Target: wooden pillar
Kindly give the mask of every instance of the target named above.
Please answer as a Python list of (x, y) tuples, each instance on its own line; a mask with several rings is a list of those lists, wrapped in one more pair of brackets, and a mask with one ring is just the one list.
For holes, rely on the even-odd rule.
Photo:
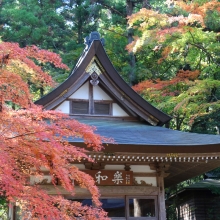
[(165, 200), (164, 182), (164, 178), (162, 174), (162, 177), (160, 174), (157, 178), (157, 184), (159, 188), (158, 201), (159, 218), (159, 220), (165, 220), (166, 218)]
[(170, 164), (166, 163), (153, 163), (155, 164), (150, 164), (150, 168), (153, 170), (156, 170), (157, 174), (157, 187), (159, 188), (158, 201), (158, 219), (161, 220), (165, 220), (166, 218), (165, 198), (164, 182), (164, 178), (168, 176), (170, 174), (165, 172), (166, 171), (169, 169)]
[(14, 203), (10, 203), (9, 202), (8, 207), (7, 219), (14, 220), (16, 219), (16, 207)]

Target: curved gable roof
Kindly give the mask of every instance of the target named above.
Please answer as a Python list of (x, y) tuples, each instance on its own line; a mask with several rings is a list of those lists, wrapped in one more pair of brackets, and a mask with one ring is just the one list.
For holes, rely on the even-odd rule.
[(136, 93), (121, 77), (115, 69), (112, 64), (108, 57), (100, 40), (93, 40), (88, 50), (83, 53), (68, 79), (55, 89), (51, 92), (34, 103), (39, 105), (43, 105), (45, 109), (52, 109), (59, 105), (73, 93), (89, 79), (92, 72), (88, 70), (89, 66), (94, 63), (98, 66), (102, 73), (98, 73), (99, 80), (101, 85), (124, 106), (130, 109), (139, 116), (152, 125), (157, 125), (161, 126), (170, 121), (171, 117), (162, 112), (153, 106)]

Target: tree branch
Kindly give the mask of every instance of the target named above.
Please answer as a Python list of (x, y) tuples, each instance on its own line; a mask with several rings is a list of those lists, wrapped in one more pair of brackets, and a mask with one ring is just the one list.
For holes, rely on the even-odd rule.
[(192, 38), (193, 42), (194, 43), (188, 42), (188, 43), (202, 50), (207, 56), (209, 63), (212, 61), (215, 63), (215, 61), (212, 55), (208, 52), (206, 48), (205, 48), (201, 45), (196, 43), (194, 37), (191, 32), (190, 30), (189, 32)]
[[(29, 136), (30, 135), (40, 133), (38, 132), (30, 132), (28, 133), (21, 134), (11, 137), (5, 138), (5, 140), (8, 140), (20, 137)], [(40, 132), (50, 131), (49, 130), (49, 129), (45, 130)]]

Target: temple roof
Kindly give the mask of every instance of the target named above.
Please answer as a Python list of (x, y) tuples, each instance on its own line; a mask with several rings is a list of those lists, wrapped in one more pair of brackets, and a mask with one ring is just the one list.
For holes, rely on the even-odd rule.
[[(89, 119), (79, 119), (80, 122), (97, 127), (95, 132), (103, 136), (114, 138), (115, 142), (114, 144), (104, 144), (104, 148), (101, 153), (89, 152), (90, 157), (101, 163), (125, 164), (164, 164), (169, 166), (167, 172), (170, 174), (164, 179), (165, 187), (169, 187), (178, 183), (214, 169), (220, 166), (220, 135), (199, 134), (195, 133), (184, 132), (168, 129), (163, 127), (146, 125), (145, 123), (137, 122), (116, 121), (112, 121)], [(69, 139), (69, 142), (78, 146), (84, 146), (81, 139)]]
[[(123, 144), (132, 145), (142, 145), (146, 147), (151, 146), (157, 148), (160, 146), (168, 147), (171, 146), (175, 146), (176, 152), (180, 150), (177, 149), (184, 149), (180, 147), (186, 147), (190, 146), (190, 149), (199, 152), (203, 152), (203, 147), (208, 145), (217, 146), (220, 148), (220, 135), (199, 134), (179, 131), (157, 126), (151, 126), (146, 124), (146, 123), (134, 121), (135, 122), (127, 121), (115, 121), (100, 119), (101, 120), (93, 119), (77, 119), (81, 122), (85, 124), (91, 125), (96, 127), (96, 133), (106, 137), (113, 138), (115, 142), (121, 145)], [(207, 151), (211, 150), (211, 146), (210, 147)]]
[[(34, 103), (42, 105), (47, 109), (53, 109), (60, 104), (65, 100), (78, 89), (88, 80), (92, 77), (94, 72), (98, 75), (98, 81), (101, 86), (125, 108), (132, 112), (145, 121), (152, 125), (157, 125), (161, 126), (170, 121), (171, 117), (157, 109), (145, 100), (132, 89), (121, 77), (113, 66), (107, 55), (103, 46), (103, 41), (102, 41), (96, 37), (91, 42), (87, 39), (89, 42), (88, 48), (85, 49), (76, 66), (72, 71), (70, 77), (64, 82), (50, 93), (43, 97), (39, 100)], [(92, 32), (96, 34), (98, 32)], [(92, 81), (93, 79), (89, 80)]]
[(219, 189), (220, 185), (220, 180), (212, 179), (204, 179), (206, 180), (202, 180), (196, 183), (190, 185), (184, 188), (186, 190), (192, 190), (196, 189), (194, 190), (201, 189), (207, 189), (209, 190), (214, 187), (218, 187)]

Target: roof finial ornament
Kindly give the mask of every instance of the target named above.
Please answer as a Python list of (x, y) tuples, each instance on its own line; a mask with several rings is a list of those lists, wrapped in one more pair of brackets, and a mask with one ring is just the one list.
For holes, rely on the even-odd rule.
[(84, 43), (87, 47), (86, 46), (86, 50), (90, 47), (91, 43), (95, 40), (100, 40), (103, 46), (104, 46), (105, 43), (104, 38), (101, 38), (99, 33), (96, 31), (92, 32), (91, 32), (89, 36), (88, 36), (84, 39)]

